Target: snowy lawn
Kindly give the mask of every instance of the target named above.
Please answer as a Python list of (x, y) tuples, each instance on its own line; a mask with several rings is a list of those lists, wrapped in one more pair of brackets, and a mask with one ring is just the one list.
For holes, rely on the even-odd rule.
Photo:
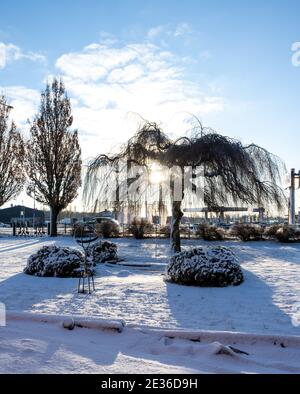
[[(28, 256), (45, 244), (53, 243), (78, 247), (71, 237), (61, 237), (54, 240), (32, 238), (28, 239), (0, 238), (0, 302), (4, 302), (8, 310), (58, 314), (81, 314), (106, 318), (122, 318), (128, 323), (151, 326), (171, 328), (186, 328), (200, 330), (223, 330), (270, 334), (300, 335), (300, 327), (293, 327), (291, 319), (300, 300), (300, 244), (284, 245), (271, 242), (254, 242), (248, 243), (230, 242), (222, 243), (235, 249), (240, 259), (245, 276), (245, 282), (238, 287), (216, 288), (198, 288), (166, 283), (163, 280), (163, 271), (168, 258), (168, 240), (150, 240), (138, 241), (126, 239), (115, 240), (119, 246), (119, 256), (125, 260), (123, 264), (137, 265), (136, 267), (126, 266), (99, 265), (97, 269), (96, 292), (91, 295), (77, 295), (77, 279), (39, 278), (22, 274)], [(184, 247), (203, 244), (201, 241), (183, 241)]]
[[(77, 294), (77, 279), (39, 278), (22, 274), (28, 256), (45, 244), (55, 243), (61, 246), (71, 246), (78, 247), (72, 238), (62, 237), (55, 239), (17, 238), (1, 237), (0, 242), (0, 302), (4, 303), (8, 311), (47, 313), (57, 315), (82, 315), (94, 317), (123, 319), (128, 324), (122, 334), (97, 330), (77, 329), (68, 332), (57, 325), (48, 325), (26, 321), (8, 321), (8, 327), (0, 327), (0, 372), (111, 372), (299, 372), (300, 358), (299, 337), (296, 345), (280, 346), (280, 341), (262, 343), (250, 336), (248, 341), (230, 339), (234, 345), (250, 354), (216, 354), (222, 343), (227, 345), (231, 342), (226, 336), (226, 331), (271, 335), (300, 335), (300, 326), (296, 327), (292, 324), (292, 317), (300, 308), (300, 244), (283, 245), (273, 242), (253, 242), (249, 243), (227, 242), (220, 244), (233, 247), (239, 256), (245, 276), (245, 282), (238, 287), (216, 288), (197, 288), (165, 283), (163, 279), (163, 272), (169, 256), (168, 240), (150, 240), (138, 241), (126, 239), (116, 240), (123, 265), (99, 265), (97, 269), (96, 290), (92, 295)], [(147, 331), (145, 327), (218, 331), (210, 341), (193, 342)], [(184, 247), (203, 245), (202, 241), (183, 241)]]

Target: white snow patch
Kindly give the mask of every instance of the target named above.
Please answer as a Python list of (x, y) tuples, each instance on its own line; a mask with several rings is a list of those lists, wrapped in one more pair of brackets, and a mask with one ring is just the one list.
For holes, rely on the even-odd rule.
[[(166, 332), (160, 331), (135, 329), (131, 327), (126, 327), (122, 333), (76, 327), (71, 331), (63, 329), (60, 325), (30, 319), (28, 316), (22, 319), (9, 319), (8, 326), (0, 329), (0, 373), (75, 373), (142, 373), (295, 373), (299, 373), (300, 357), (300, 348), (299, 339), (292, 344), (286, 339), (287, 346), (283, 347), (276, 343), (271, 343), (259, 337), (243, 335), (243, 339), (239, 339), (239, 334), (232, 334), (228, 336), (224, 333), (198, 333), (201, 337), (201, 342), (175, 336), (173, 337), (166, 336)], [(218, 340), (211, 341), (210, 335), (219, 336)]]

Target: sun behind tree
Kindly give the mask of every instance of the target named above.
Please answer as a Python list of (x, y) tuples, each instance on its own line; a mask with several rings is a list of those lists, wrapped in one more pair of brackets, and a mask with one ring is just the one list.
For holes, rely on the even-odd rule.
[[(265, 149), (253, 144), (245, 146), (239, 141), (222, 135), (209, 128), (205, 128), (200, 123), (191, 137), (184, 136), (174, 141), (165, 134), (157, 124), (146, 121), (117, 154), (109, 156), (101, 154), (90, 163), (86, 178), (86, 188), (93, 196), (95, 174), (105, 166), (114, 165), (122, 161), (145, 167), (151, 172), (151, 165), (154, 169), (153, 176), (156, 180), (158, 176), (156, 168), (162, 167), (168, 169), (175, 167), (179, 170), (170, 178), (170, 194), (172, 214), (171, 227), (171, 247), (174, 252), (180, 251), (180, 223), (183, 215), (182, 208), (182, 202), (187, 193), (183, 181), (179, 196), (175, 197), (174, 191), (177, 181), (184, 178), (186, 166), (194, 169), (189, 182), (193, 183), (199, 167), (203, 170), (205, 184), (203, 190), (203, 200), (206, 207), (213, 208), (229, 204), (238, 204), (243, 203), (261, 206), (273, 204), (279, 208), (283, 207), (285, 200), (284, 193), (280, 186), (281, 173), (284, 166), (280, 159), (270, 153)], [(108, 178), (112, 174), (108, 173)]]

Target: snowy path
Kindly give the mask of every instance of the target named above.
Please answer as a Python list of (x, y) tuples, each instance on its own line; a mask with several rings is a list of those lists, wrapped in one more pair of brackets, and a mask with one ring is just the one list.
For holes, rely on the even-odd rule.
[[(245, 275), (245, 283), (237, 287), (219, 288), (197, 288), (168, 284), (163, 281), (163, 269), (168, 257), (168, 240), (154, 240), (137, 241), (125, 239), (118, 240), (120, 256), (127, 262), (152, 265), (150, 269), (141, 269), (129, 267), (107, 266), (103, 265), (98, 267), (96, 282), (96, 292), (91, 295), (78, 295), (76, 291), (77, 279), (42, 278), (30, 277), (22, 273), (27, 257), (43, 245), (54, 241), (49, 239), (15, 239), (6, 237), (0, 239), (0, 302), (5, 303), (8, 310), (25, 311), (58, 314), (80, 314), (110, 318), (122, 318), (128, 323), (160, 327), (249, 332), (271, 334), (300, 335), (300, 327), (293, 327), (291, 320), (296, 311), (300, 301), (300, 245), (282, 245), (271, 242), (259, 242), (247, 243), (227, 242), (226, 244), (237, 249)], [(55, 242), (61, 245), (76, 245), (71, 238), (60, 237)], [(200, 245), (201, 241), (185, 241), (184, 245)]]
[[(258, 339), (233, 341), (228, 334), (222, 334), (222, 342), (207, 340), (203, 337), (199, 343), (185, 339), (171, 338), (161, 333), (156, 333), (150, 330), (138, 330), (131, 328), (127, 328), (121, 333), (91, 329), (76, 328), (72, 331), (63, 329), (60, 324), (52, 324), (27, 321), (11, 321), (6, 328), (0, 327), (0, 373), (75, 373), (141, 373), (273, 373), (300, 373), (300, 342), (292, 343), (285, 341), (284, 345)], [(231, 345), (247, 354), (238, 354), (230, 349)]]

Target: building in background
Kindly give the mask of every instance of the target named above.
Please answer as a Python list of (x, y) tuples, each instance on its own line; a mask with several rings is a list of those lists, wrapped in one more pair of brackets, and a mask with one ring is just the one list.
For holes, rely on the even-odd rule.
[(8, 224), (12, 224), (28, 226), (30, 227), (34, 225), (39, 226), (43, 225), (45, 221), (45, 215), (44, 211), (42, 211), (19, 205), (15, 205), (17, 206), (12, 206), (8, 208), (0, 209), (0, 222)]

